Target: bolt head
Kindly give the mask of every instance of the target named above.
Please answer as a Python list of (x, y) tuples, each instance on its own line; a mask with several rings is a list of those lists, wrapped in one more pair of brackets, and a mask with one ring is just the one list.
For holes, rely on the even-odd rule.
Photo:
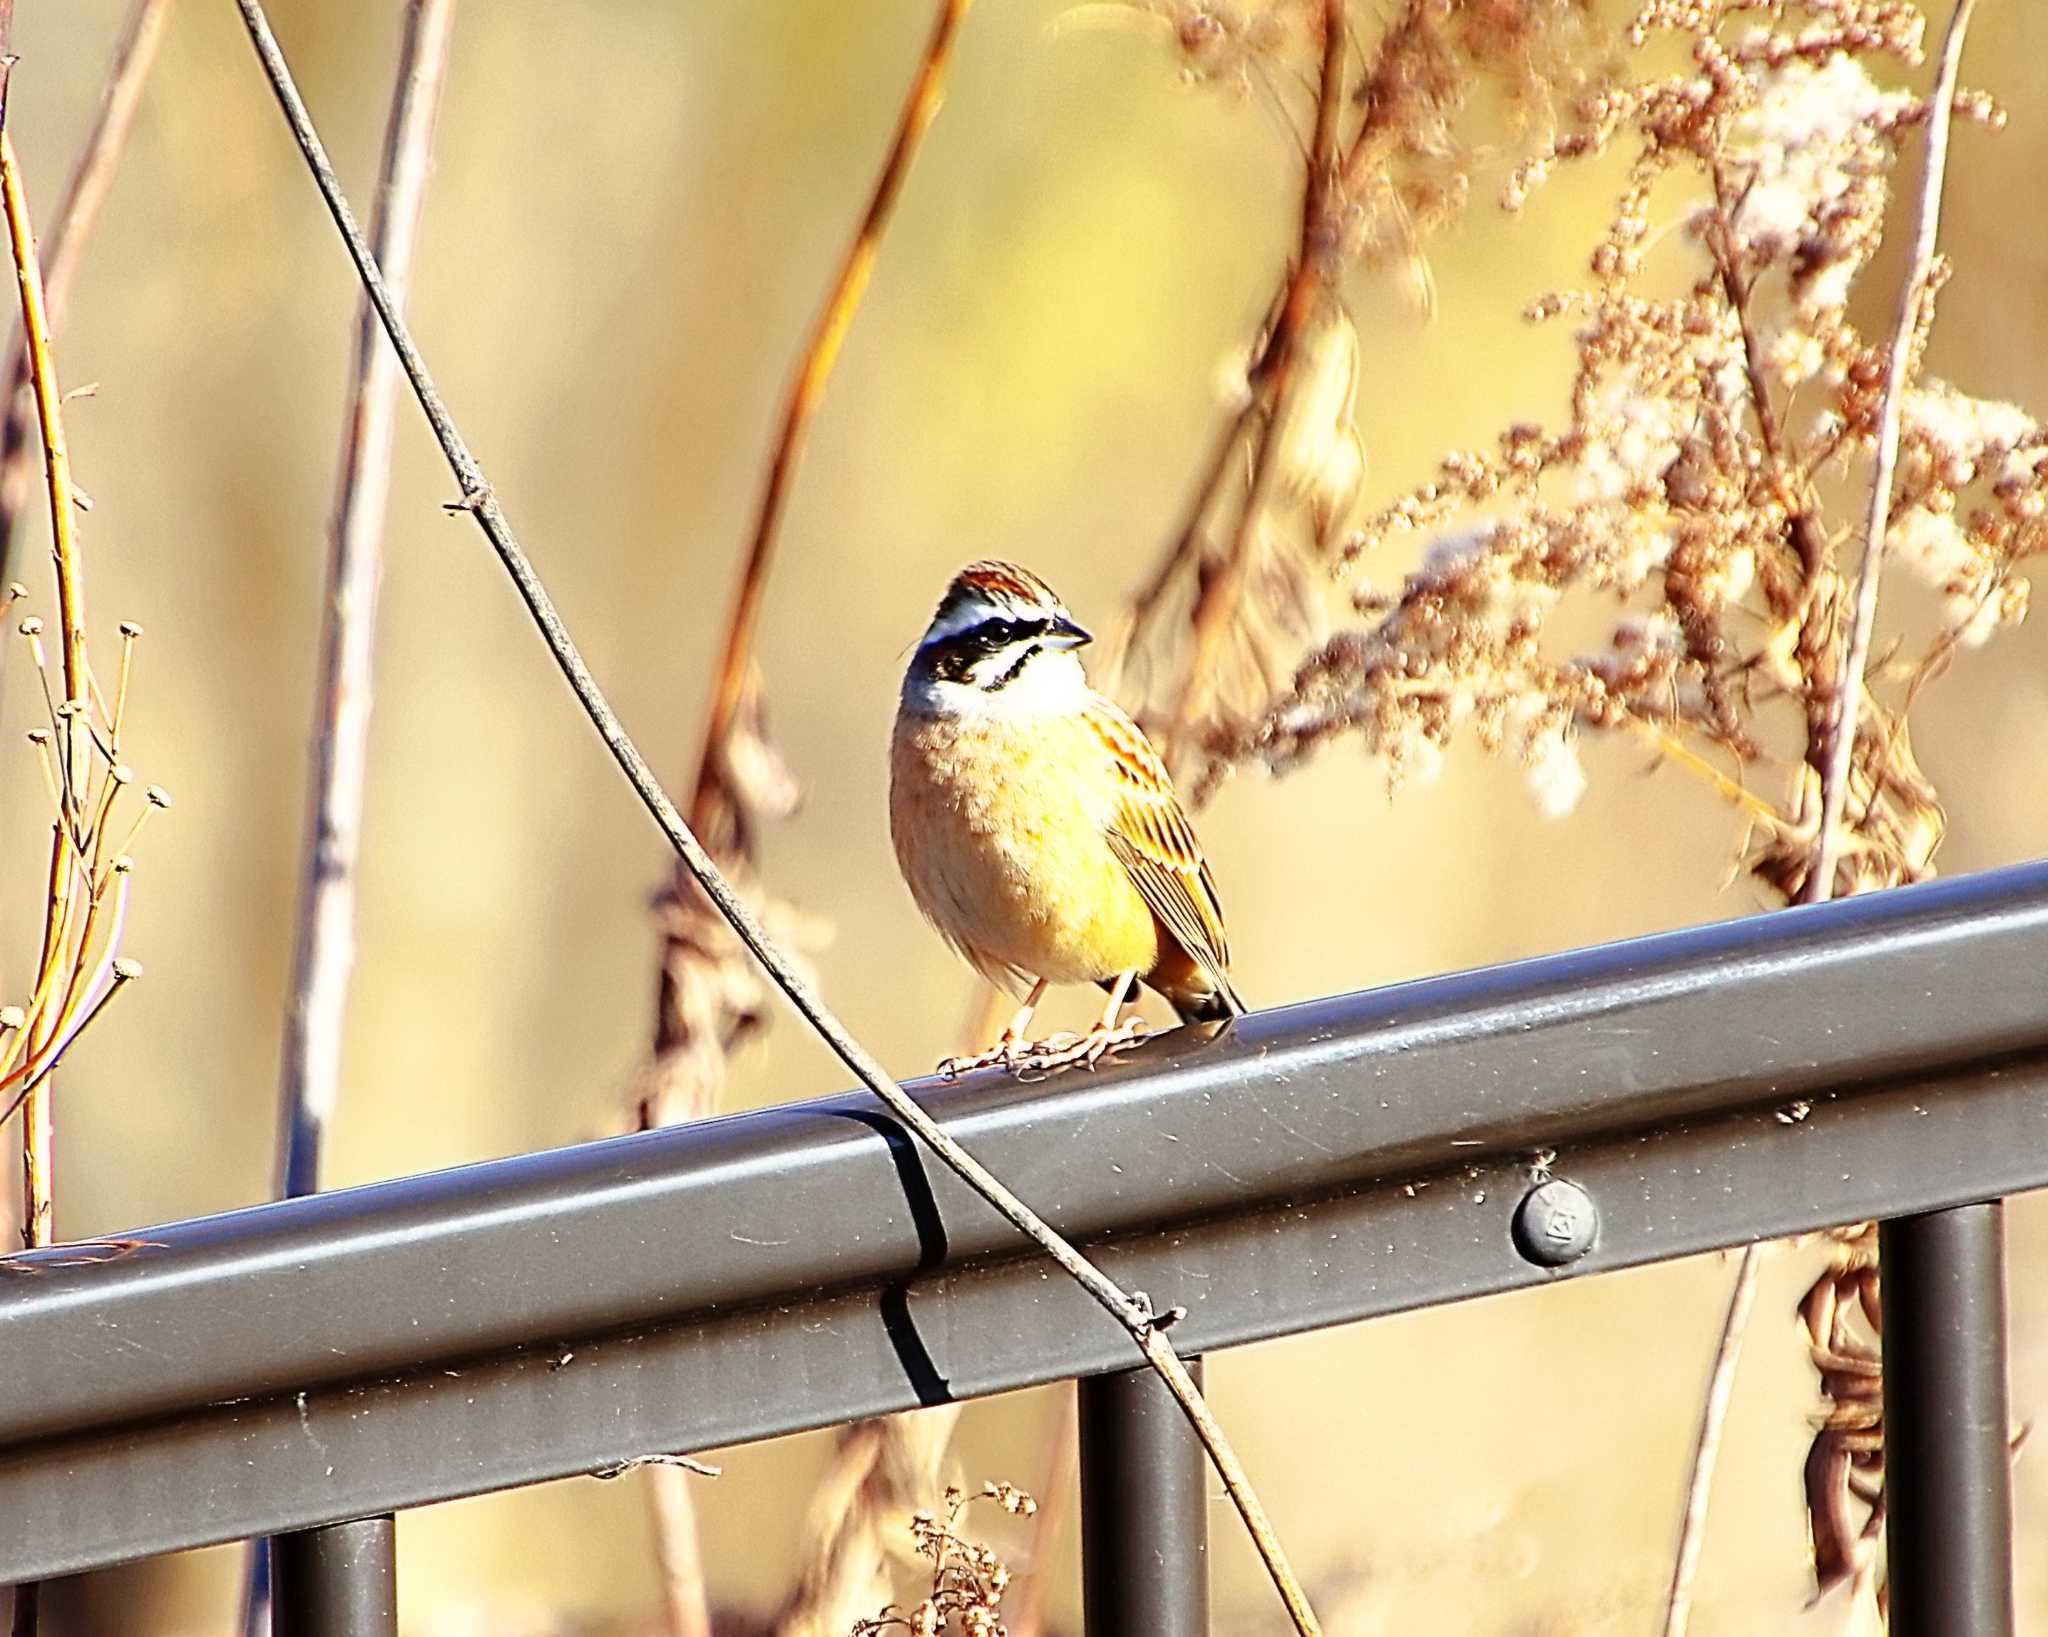
[(1532, 1264), (1553, 1268), (1566, 1266), (1580, 1259), (1598, 1243), (1599, 1213), (1592, 1196), (1578, 1184), (1556, 1177), (1532, 1188), (1517, 1206), (1512, 1221), (1512, 1235), (1517, 1251)]

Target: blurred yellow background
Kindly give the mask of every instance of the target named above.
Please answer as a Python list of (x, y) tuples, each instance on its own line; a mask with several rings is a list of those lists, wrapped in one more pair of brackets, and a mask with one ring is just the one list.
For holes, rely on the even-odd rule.
[[(886, 836), (883, 751), (901, 663), (950, 572), (973, 555), (1030, 563), (1092, 624), (1112, 619), (1163, 543), (1213, 432), (1219, 381), (1258, 323), (1293, 236), (1299, 157), (1262, 102), (1183, 85), (1165, 45), (1134, 30), (1051, 30), (1071, 0), (986, 0), (967, 20), (945, 109), (912, 176), (799, 475), (768, 597), (762, 658), (773, 725), (810, 799), (766, 848), (772, 884), (838, 929), (819, 961), (829, 996), (896, 1072), (918, 1073), (955, 1045), (974, 990), (899, 886)], [(461, 9), (414, 290), (415, 326), (450, 401), (600, 678), (673, 789), (691, 774), (714, 654), (787, 372), (872, 178), (930, 20), (927, 0), (616, 0), (603, 6), (472, 0)], [(59, 1101), (59, 1233), (71, 1238), (250, 1203), (266, 1194), (326, 535), (354, 282), (227, 5), (181, 4), (59, 351), (66, 384), (99, 383), (70, 409), (96, 629), (130, 617), (147, 627), (131, 720), (132, 759), (179, 802), (144, 840), (127, 946), (149, 972), (72, 1060)], [(341, 1185), (584, 1139), (614, 1126), (650, 1028), (655, 946), (645, 903), (668, 869), (662, 846), (561, 686), (441, 465), (411, 406), (399, 418), (354, 1008), (328, 1177)], [(1541, 1637), (1654, 1630), (1704, 1378), (1732, 1264), (1710, 1259), (1252, 1349), (1211, 1361), (1215, 1395), (1290, 1544), (1346, 1631)], [(1263, 1005), (1750, 911), (1762, 895), (1731, 868), (1741, 834), (1731, 814), (1627, 745), (1591, 745), (1592, 791), (1568, 820), (1540, 818), (1515, 768), (1461, 752), (1438, 784), (1386, 799), (1381, 772), (1346, 747), (1287, 782), (1233, 781), (1201, 825), (1231, 912), (1242, 990)], [(1563, 410), (1563, 336), (1519, 324), (1526, 299), (1577, 278), (1605, 197), (1570, 177), (1512, 222), (1483, 202), (1432, 250), (1439, 310), (1424, 324), (1391, 281), (1355, 284), (1370, 502), (1419, 482), (1440, 451)], [(2037, 216), (2048, 152), (2048, 11), (2004, 4), (1978, 19), (1964, 76), (2007, 102), (2008, 133), (1958, 132), (1944, 242), (1957, 259), (1930, 366), (1968, 391), (2048, 409), (2048, 241)], [(657, 1597), (644, 1504), (633, 1485), (579, 1481), (408, 1514), (399, 1528), (405, 1628), (488, 1633), (650, 1616)], [(1859, 1630), (1840, 1599), (1810, 1613), (1797, 1472), (1817, 1400), (1790, 1310), (1818, 1251), (1770, 1259), (1736, 1395), (1702, 1576), (1696, 1637)], [(2048, 629), (2038, 620), (1964, 660), (1921, 707), (1915, 745), (1952, 818), (1941, 866), (1954, 873), (2048, 853)], [(46, 0), (19, 8), (11, 127), (46, 216), (90, 117), (124, 0)], [(698, 1488), (714, 1594), (765, 1611), (787, 1588), (824, 1437), (726, 1453), (724, 1478)], [(353, 194), (368, 203), (401, 7), (277, 0), (277, 27)], [(226, 1630), (238, 1558), (222, 1551), (129, 1571), (72, 1600), (85, 1629), (159, 1634)], [(45, 801), (25, 749), (0, 761), (0, 973), (11, 991), (33, 952)], [(2024, 1200), (2012, 1212), (2015, 1414), (2048, 1406), (2048, 1210)], [(970, 1407), (955, 1448), (966, 1477), (1038, 1481), (1053, 1397)], [(846, 1076), (795, 1027), (780, 1023), (734, 1085), (733, 1107), (840, 1090)], [(2048, 1622), (2048, 1476), (2020, 1464), (2022, 1608)], [(1223, 1504), (1214, 1509), (1218, 1609), (1264, 1623), (1271, 1598)], [(34, 689), (10, 650), (0, 743), (20, 748)], [(45, 530), (34, 520), (16, 569), (49, 610)], [(1888, 314), (1896, 264), (1883, 261), (1859, 309)], [(1095, 1002), (1069, 995), (1049, 1015), (1065, 1026)]]

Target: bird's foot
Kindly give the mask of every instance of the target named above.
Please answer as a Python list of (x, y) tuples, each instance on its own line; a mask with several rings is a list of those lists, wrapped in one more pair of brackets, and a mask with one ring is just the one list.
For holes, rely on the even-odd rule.
[(983, 1068), (1007, 1068), (1021, 1077), (1036, 1078), (1078, 1065), (1092, 1067), (1108, 1054), (1134, 1046), (1148, 1037), (1150, 1031), (1143, 1019), (1135, 1016), (1118, 1025), (1099, 1024), (1083, 1033), (1065, 1031), (1032, 1041), (1006, 1037), (979, 1054), (944, 1058), (937, 1067), (937, 1074), (949, 1080)]
[(974, 1055), (946, 1057), (937, 1064), (935, 1072), (944, 1079), (951, 1080), (984, 1068), (1018, 1066), (1024, 1056), (1036, 1048), (1017, 1037), (1006, 1034), (988, 1049)]
[(1149, 1028), (1142, 1018), (1134, 1016), (1120, 1024), (1098, 1024), (1082, 1034), (1060, 1033), (1030, 1044), (1024, 1048), (1013, 1065), (1019, 1074), (1045, 1075), (1076, 1066), (1092, 1067), (1110, 1053), (1134, 1046), (1149, 1036)]

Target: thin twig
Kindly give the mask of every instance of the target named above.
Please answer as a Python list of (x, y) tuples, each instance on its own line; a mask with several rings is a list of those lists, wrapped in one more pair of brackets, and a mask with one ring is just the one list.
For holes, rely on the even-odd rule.
[(1326, 282), (1330, 202), (1337, 178), (1338, 117), (1343, 101), (1347, 36), (1343, 0), (1324, 0), (1322, 27), (1322, 50), (1313, 139), (1305, 179), (1297, 256), (1269, 341), (1252, 375), (1261, 415), (1254, 439), (1252, 482), (1237, 523), (1229, 553), (1218, 573), (1202, 589), (1192, 614), (1193, 647), (1176, 725), (1184, 731), (1199, 720), (1213, 693), (1210, 677), (1243, 587), (1251, 550), (1275, 475), (1275, 433), (1286, 412), (1289, 383), (1299, 345)]
[[(942, 0), (899, 114), (890, 147), (855, 233), (846, 247), (789, 386), (716, 674), (689, 811), (690, 825), (726, 868), (750, 873), (756, 862), (749, 800), (730, 780), (735, 744), (756, 681), (753, 651), (779, 524), (811, 422), (872, 273), (883, 235), (914, 159), (940, 107), (948, 61), (970, 0)], [(753, 1008), (724, 1005), (708, 1010), (692, 1003), (692, 963), (706, 958), (694, 932), (688, 872), (679, 865), (661, 950), (657, 989), (653, 1076), (640, 1100), (645, 1122), (660, 1125), (714, 1114), (727, 1061), (753, 1017)], [(706, 1637), (712, 1627), (690, 1480), (682, 1471), (659, 1470), (649, 1473), (645, 1486), (653, 1515), (668, 1637)], [(675, 1064), (687, 1064), (697, 1072), (671, 1071)]]
[(816, 321), (789, 391), (721, 661), (690, 812), (691, 827), (701, 834), (712, 834), (719, 796), (719, 759), (746, 690), (760, 606), (781, 513), (813, 416), (873, 270), (883, 232), (924, 135), (940, 108), (952, 47), (971, 0), (940, 0), (932, 30), (897, 124), (894, 139), (858, 229), (843, 256), (829, 296)]
[(1927, 114), (1927, 150), (1916, 225), (1890, 346), (1881, 406), (1864, 544), (1849, 641), (1837, 694), (1837, 723), (1823, 775), (1821, 815), (1810, 882), (1817, 881), (1807, 901), (1822, 901), (1831, 896), (1868, 658), (1873, 634), (1899, 445), (1905, 388), (1935, 255), (1952, 113), (1962, 52), (1974, 0), (1958, 0), (1949, 21)]
[[(62, 401), (51, 346), (42, 277), (16, 155), (0, 104), (0, 192), (17, 279), (27, 359), (45, 455), (44, 467), (52, 518), (52, 548), (58, 588), (63, 674), (67, 701), (84, 699), (83, 597), (73, 529), (73, 500), (62, 420)], [(54, 1219), (54, 1133), (51, 1106), (52, 1082), (47, 1072), (28, 1082), (23, 1113), (22, 1244), (31, 1248), (50, 1243)], [(43, 986), (60, 958), (71, 908), (73, 876), (67, 813), (61, 805), (52, 841), (52, 862), (45, 908)], [(12, 1626), (15, 1637), (35, 1637), (39, 1621), (39, 1587), (32, 1583), (15, 1587)], [(31, 1062), (62, 1020), (38, 1005), (27, 1042)], [(4, 57), (12, 20), (10, 4), (0, 16), (0, 57)], [(76, 739), (75, 716), (66, 723), (60, 748), (68, 750)], [(11, 63), (0, 65), (0, 74), (11, 76)]]
[[(325, 589), (313, 731), (314, 754), (279, 1093), (278, 1192), (290, 1198), (317, 1190), (321, 1142), (337, 1100), (347, 995), (353, 962), (357, 872), (365, 798), (378, 594), (391, 470), (391, 451), (400, 375), (370, 305), (359, 306)], [(455, 8), (454, 0), (410, 0), (385, 136), (372, 240), (393, 301), (403, 306), (410, 276)]]
[[(1836, 693), (1836, 713), (1822, 770), (1822, 807), (1813, 862), (1800, 898), (1807, 903), (1831, 899), (1864, 680), (1872, 636), (1899, 441), (1905, 379), (1935, 249), (1951, 116), (1962, 49), (1974, 0), (1958, 0), (1949, 21), (1928, 111), (1928, 146), (1915, 233), (1888, 359), (1865, 540), (1850, 639)], [(1746, 1246), (1731, 1296), (1702, 1418), (1666, 1614), (1665, 1637), (1684, 1637), (1708, 1504), (1729, 1394), (1752, 1301), (1761, 1246)], [(1767, 436), (1774, 435), (1761, 371), (1731, 262), (1723, 246), (1719, 259), (1727, 294), (1743, 323), (1752, 389)], [(1804, 508), (1794, 508), (1794, 522), (1805, 520)], [(1727, 237), (1725, 201), (1721, 236)]]
[[(68, 309), (70, 293), (133, 126), (169, 13), (172, 0), (134, 0), (117, 44), (98, 114), (79, 156), (53, 222), (40, 244), (49, 325), (53, 333), (61, 330)], [(26, 352), (17, 341), (0, 399), (6, 406), (5, 422), (0, 425), (0, 580), (6, 579), (13, 538), (34, 475), (28, 435), (33, 409)]]
[(460, 509), (470, 512), (490, 542), (582, 708), (650, 815), (704, 892), (795, 1008), (867, 1088), (945, 1164), (1048, 1255), (1124, 1328), (1168, 1386), (1209, 1452), (1301, 1634), (1318, 1632), (1316, 1620), (1241, 1464), (1170, 1343), (1150, 1302), (1127, 1293), (1058, 1234), (912, 1100), (818, 997), (714, 863), (658, 781), (599, 687), (503, 514), (486, 476), (458, 430), (372, 257), (275, 38), (260, 0), (236, 0), (260, 63), (460, 487)]
[[(86, 699), (82, 573), (74, 530), (75, 501), (62, 418), (62, 400), (50, 338), (46, 304), (33, 231), (10, 132), (0, 126), (0, 186), (18, 284), (26, 346), (43, 446), (60, 623), (62, 671), (66, 702)], [(24, 1109), (23, 1242), (32, 1247), (49, 1243), (53, 1219), (54, 1136), (50, 1105), (53, 1084), (46, 1076), (30, 1090)], [(46, 952), (54, 956), (62, 944), (74, 889), (63, 819), (60, 814), (46, 913)], [(77, 745), (80, 718), (74, 714), (64, 725), (60, 750)], [(49, 1041), (47, 1037), (29, 1042), (31, 1058)]]
[(1684, 1637), (1689, 1623), (1693, 1593), (1711, 1492), (1738, 1362), (1751, 1311), (1763, 1246), (1754, 1242), (1744, 1248), (1732, 1288), (1704, 1403), (1693, 1455), (1680, 1538), (1667, 1603), (1663, 1637)]
[(1038, 1498), (1039, 1508), (1034, 1520), (1028, 1567), (1007, 1625), (1012, 1637), (1044, 1637), (1051, 1568), (1071, 1506), (1078, 1463), (1078, 1394), (1071, 1385), (1058, 1392), (1050, 1448), (1043, 1473), (1032, 1493)]
[[(703, 1470), (701, 1465), (686, 1466), (677, 1461), (632, 1464), (646, 1466), (643, 1482), (653, 1522), (655, 1557), (661, 1588), (664, 1628), (669, 1637), (711, 1637), (712, 1623), (709, 1585), (704, 1569), (701, 1536), (697, 1521), (692, 1473)], [(619, 1474), (603, 1469), (595, 1475), (608, 1478)]]
[[(322, 616), (304, 850), (280, 1069), (274, 1192), (287, 1198), (318, 1191), (325, 1133), (338, 1102), (348, 994), (354, 961), (357, 883), (366, 792), (377, 614), (400, 374), (369, 303), (358, 307)], [(371, 241), (394, 300), (403, 305), (410, 278), (454, 16), (455, 0), (409, 0), (384, 141)], [(269, 1628), (267, 1541), (251, 1541), (242, 1602), (242, 1630), (253, 1637)]]

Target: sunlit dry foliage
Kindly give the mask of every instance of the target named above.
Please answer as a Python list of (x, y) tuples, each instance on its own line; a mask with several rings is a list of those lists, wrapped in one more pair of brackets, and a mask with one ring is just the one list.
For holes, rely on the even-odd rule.
[[(1884, 350), (1851, 323), (1848, 297), (1877, 247), (1902, 137), (1926, 116), (1917, 96), (1882, 88), (1870, 70), (1919, 62), (1921, 16), (1904, 4), (1835, 2), (1808, 6), (1650, 5), (1630, 30), (1646, 61), (1684, 46), (1683, 68), (1598, 90), (1580, 108), (1584, 127), (1521, 167), (1506, 191), (1512, 208), (1557, 164), (1624, 149), (1626, 182), (1584, 287), (1541, 299), (1530, 318), (1577, 325), (1569, 414), (1561, 430), (1515, 424), (1486, 449), (1447, 455), (1437, 475), (1364, 520), (1338, 552), (1354, 607), (1370, 619), (1318, 646), (1251, 724), (1213, 736), (1213, 769), (1248, 760), (1282, 771), (1338, 736), (1356, 734), (1399, 780), (1429, 775), (1458, 731), (1520, 757), (1543, 807), (1566, 812), (1586, 786), (1576, 742), (1587, 730), (1627, 730), (1705, 780), (1752, 821), (1751, 871), (1789, 898), (1805, 889), (1839, 695), (1847, 610), (1839, 552), (1875, 446)], [(1943, 814), (1915, 759), (1905, 714), (1920, 686), (1952, 657), (2025, 613), (2023, 562), (2043, 549), (2048, 439), (2030, 415), (1916, 374), (1903, 403), (1901, 468), (1889, 528), (1890, 562), (1939, 594), (1925, 633), (1903, 632), (1871, 680), (1852, 761), (1839, 892), (1916, 879), (1930, 872)], [(1374, 551), (1420, 536), (1428, 541), (1421, 566), (1387, 587), (1361, 572)], [(1916, 358), (1934, 314), (1931, 291), (1916, 315)], [(1998, 112), (1967, 94), (1957, 108), (1990, 124)]]
[[(1209, 713), (1201, 792), (1241, 764), (1284, 772), (1341, 738), (1382, 759), (1390, 785), (1433, 776), (1459, 734), (1518, 759), (1544, 812), (1568, 813), (1588, 786), (1578, 747), (1589, 733), (1625, 733), (1735, 807), (1747, 824), (1746, 868), (1785, 900), (1825, 898), (1930, 875), (1945, 816), (1913, 749), (1908, 715), (1922, 688), (1957, 657), (2026, 614), (2025, 563), (2048, 547), (2048, 434), (2029, 412), (1929, 377), (1921, 366), (1938, 296), (1953, 270), (1936, 256), (1906, 313), (1907, 372), (1892, 394), (1900, 447), (1895, 480), (1882, 509), (1888, 642), (1868, 669), (1850, 667), (1851, 557), (1886, 418), (1889, 335), (1866, 337), (1851, 318), (1850, 298), (1880, 244), (1904, 141), (1931, 118), (1929, 101), (1888, 84), (1922, 62), (1922, 14), (1894, 0), (1761, 4), (1650, 0), (1627, 30), (1631, 69), (1587, 82), (1569, 120), (1508, 179), (1503, 204), (1515, 211), (1563, 164), (1621, 162), (1622, 188), (1581, 287), (1542, 297), (1526, 316), (1575, 326), (1567, 413), (1560, 428), (1514, 423), (1485, 447), (1445, 455), (1436, 474), (1322, 546), (1362, 622), (1317, 640), (1256, 709)], [(1875, 1268), (1854, 1255), (1815, 1284), (1806, 1312), (1828, 1409), (1807, 1470), (1818, 1585), (1874, 1581), (1871, 1541), (1884, 1510), (1875, 1341), (1847, 1333), (1848, 1291), (1873, 1308)], [(1859, 690), (1832, 869), (1818, 872), (1824, 795), (1850, 690)], [(1342, 484), (1355, 483), (1356, 454), (1329, 441), (1291, 442)], [(1384, 584), (1368, 574), (1379, 554), (1403, 546), (1420, 564)], [(1960, 92), (1954, 111), (1988, 127), (2003, 121), (1987, 98)], [(1276, 645), (1245, 641), (1266, 671)], [(1292, 586), (1268, 608), (1311, 602)], [(1315, 493), (1313, 478), (1296, 478), (1283, 493)]]
[(910, 1637), (939, 1637), (943, 1632), (965, 1637), (1006, 1637), (1000, 1607), (1012, 1575), (995, 1549), (967, 1538), (961, 1531), (962, 1520), (972, 1500), (984, 1500), (1013, 1515), (1031, 1516), (1038, 1508), (1031, 1496), (1007, 1483), (988, 1483), (972, 1498), (958, 1488), (947, 1489), (943, 1513), (919, 1512), (908, 1524), (914, 1550), (924, 1566), (928, 1587), (918, 1603), (907, 1610), (893, 1605), (878, 1616), (861, 1620), (852, 1629), (855, 1637), (900, 1630)]
[[(54, 838), (41, 951), (28, 992), (0, 1008), (0, 1126), (4, 1126), (34, 1087), (41, 1085), (123, 985), (140, 975), (141, 965), (121, 953), (134, 865), (131, 849), (150, 815), (171, 805), (161, 787), (139, 786), (123, 746), (134, 657), (141, 627), (123, 622), (118, 670), (110, 688), (102, 685), (86, 657), (81, 660), (86, 697), (62, 699), (61, 674), (46, 650), (43, 620), (27, 615), (15, 626), (41, 689), (47, 722), (27, 735), (51, 803)], [(0, 615), (9, 614), (26, 590), (17, 584), (0, 593)]]
[[(703, 1118), (717, 1111), (731, 1071), (731, 1058), (765, 1027), (773, 990), (726, 921), (685, 872), (678, 870), (654, 901), (662, 940), (654, 1052), (631, 1087), (636, 1123), (644, 1128)], [(705, 779), (696, 811), (710, 820), (699, 833), (774, 935), (787, 948), (812, 953), (829, 940), (830, 924), (768, 893), (760, 881), (758, 842), (764, 827), (794, 812), (800, 788), (765, 732), (756, 685), (750, 683), (726, 733), (707, 751)]]
[(1877, 1550), (1884, 1524), (1882, 1368), (1879, 1346), (1882, 1334), (1875, 1224), (1864, 1223), (1829, 1236), (1834, 1250), (1828, 1267), (1801, 1299), (1800, 1313), (1826, 1407), (1807, 1459), (1804, 1478), (1818, 1598), (1839, 1585), (1874, 1586), (1881, 1611), (1885, 1604), (1884, 1587), (1877, 1579)]
[(932, 1515), (923, 1508), (942, 1491), (942, 1470), (947, 1444), (958, 1417), (957, 1404), (852, 1423), (841, 1429), (832, 1463), (812, 1493), (804, 1531), (806, 1539), (795, 1588), (773, 1623), (777, 1637), (840, 1637), (889, 1595), (895, 1571), (919, 1561), (926, 1537), (915, 1531), (907, 1541), (904, 1532), (911, 1520)]
[(1138, 9), (1161, 20), (1191, 79), (1264, 86), (1300, 140), (1306, 163), (1296, 254), (1280, 276), (1268, 317), (1228, 387), (1224, 421), (1181, 524), (1138, 593), (1116, 651), (1115, 684), (1180, 766), (1200, 741), (1245, 728), (1287, 680), (1304, 645), (1326, 636), (1323, 564), (1347, 536), (1365, 473), (1365, 453), (1354, 418), (1360, 350), (1342, 279), (1350, 271), (1389, 274), (1420, 309), (1433, 301), (1424, 248), (1431, 235), (1464, 212), (1475, 177), (1499, 155), (1572, 129), (1591, 87), (1603, 80), (1600, 34), (1580, 0), (1410, 0), (1386, 20), (1340, 4), (1283, 3), (1243, 10), (1156, 2)]

